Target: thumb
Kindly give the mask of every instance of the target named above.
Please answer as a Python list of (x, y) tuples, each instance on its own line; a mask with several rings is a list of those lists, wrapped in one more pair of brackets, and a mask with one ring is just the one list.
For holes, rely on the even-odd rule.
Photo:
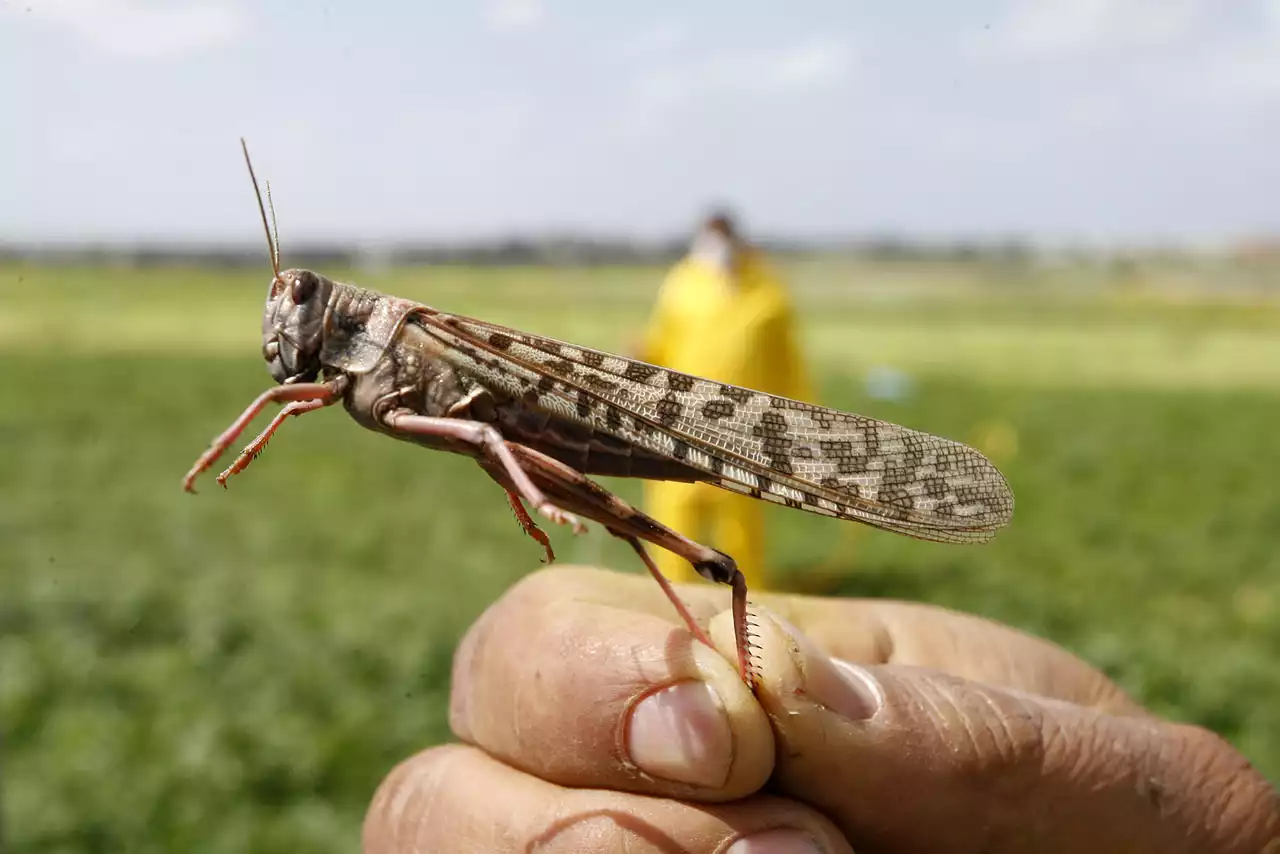
[[(796, 629), (767, 613), (758, 613), (756, 663), (760, 679), (759, 698), (776, 728), (778, 759), (773, 791), (810, 804), (832, 818), (858, 850), (932, 852), (1135, 852), (1257, 852), (1280, 832), (1275, 791), (1238, 753), (1209, 732), (1143, 717), (1117, 716), (1070, 703), (967, 680), (925, 668), (900, 665), (861, 667), (825, 655)], [(722, 614), (712, 626), (717, 644), (732, 650), (731, 632)]]

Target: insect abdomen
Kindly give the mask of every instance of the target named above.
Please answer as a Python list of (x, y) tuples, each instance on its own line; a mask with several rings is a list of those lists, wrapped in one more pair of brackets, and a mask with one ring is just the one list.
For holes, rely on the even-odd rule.
[(707, 479), (705, 474), (676, 460), (647, 451), (609, 434), (579, 423), (558, 417), (543, 410), (527, 408), (513, 401), (498, 407), (495, 425), (507, 439), (529, 446), (571, 467), (584, 474), (693, 482)]

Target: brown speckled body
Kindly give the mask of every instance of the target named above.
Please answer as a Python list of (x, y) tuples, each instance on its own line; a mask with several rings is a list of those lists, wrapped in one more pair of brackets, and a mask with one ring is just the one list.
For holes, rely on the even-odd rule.
[[(727, 385), (435, 309), (318, 277), (326, 302), (319, 362), (326, 375), (345, 375), (352, 381), (343, 398), (350, 413), (364, 426), (434, 448), (476, 455), (474, 444), (465, 448), (439, 435), (409, 435), (388, 425), (389, 411), (488, 425), (504, 438), (550, 457), (579, 473), (702, 482), (808, 512), (857, 521), (923, 539), (950, 542), (980, 542), (988, 539), (1012, 517), (1012, 495), (1000, 472), (978, 452), (962, 444), (886, 422)], [(283, 278), (314, 275), (305, 271), (286, 271)]]
[[(449, 417), (490, 424), (509, 440), (537, 450), (583, 474), (685, 481), (706, 480), (705, 475), (672, 459), (642, 449), (608, 432), (557, 414), (539, 405), (536, 395), (517, 396), (494, 389), (449, 359), (449, 347), (410, 316), (399, 326), (376, 362), (365, 373), (353, 374), (343, 401), (345, 409), (362, 426), (400, 439), (436, 449), (475, 456), (474, 448), (432, 436), (408, 435), (386, 428), (385, 417), (393, 407), (432, 417)], [(348, 324), (366, 320), (378, 304), (348, 286), (337, 284), (326, 317), (341, 317)]]
[[(471, 331), (483, 322), (443, 314), (428, 306), (335, 281), (305, 269), (280, 270), (279, 248), (259, 192), (258, 203), (271, 255), (273, 273), (264, 310), (262, 354), (276, 386), (260, 394), (194, 463), (183, 479), (183, 488), (194, 493), (194, 484), (268, 404), (285, 404), (266, 427), (217, 478), (220, 484), (251, 465), (285, 419), (341, 403), (355, 421), (368, 429), (428, 447), (470, 456), (504, 489), (519, 525), (555, 559), (550, 542), (524, 505), (552, 523), (586, 531), (578, 516), (591, 519), (630, 544), (661, 587), (694, 638), (711, 647), (711, 640), (646, 552), (642, 540), (685, 557), (702, 577), (730, 585), (740, 675), (754, 687), (745, 580), (731, 557), (690, 540), (642, 513), (585, 476), (594, 473), (709, 481), (708, 467), (690, 466), (692, 445), (633, 410), (628, 428), (623, 406), (593, 398), (591, 390), (617, 389), (621, 382), (588, 372), (579, 377), (575, 356), (591, 369), (608, 366), (607, 356), (551, 341), (531, 358), (503, 351), (536, 340), (500, 326)], [(627, 369), (623, 380), (658, 375), (660, 368), (637, 365)], [(674, 377), (675, 387), (696, 391), (693, 380)], [(246, 164), (257, 191), (257, 180), (242, 139)], [(723, 466), (714, 472), (717, 486), (726, 483)], [(683, 404), (667, 404), (667, 413), (683, 411)], [(763, 495), (758, 477), (749, 487)]]
[(446, 314), (425, 305), (336, 282), (306, 270), (275, 271), (263, 320), (263, 355), (279, 387), (262, 394), (194, 465), (183, 482), (187, 489), (268, 402), (289, 403), (218, 481), (247, 468), (285, 418), (340, 402), (359, 425), (397, 439), (474, 458), (506, 490), (519, 524), (553, 556), (549, 542), (522, 506), (527, 501), (544, 518), (581, 529), (577, 516), (595, 521), (632, 545), (697, 638), (711, 643), (643, 549), (643, 540), (682, 556), (706, 579), (730, 584), (741, 673), (751, 682), (745, 581), (731, 557), (665, 527), (586, 477), (591, 474), (700, 482), (808, 512), (860, 522), (913, 537), (944, 542), (980, 542), (989, 539), (1012, 515), (1013, 499), (1001, 474), (978, 452), (964, 445), (886, 422), (724, 384), (470, 318)]

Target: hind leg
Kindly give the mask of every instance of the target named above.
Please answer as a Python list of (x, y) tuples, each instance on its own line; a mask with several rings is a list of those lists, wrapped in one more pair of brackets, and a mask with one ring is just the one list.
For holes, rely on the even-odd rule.
[[(751, 637), (747, 622), (747, 589), (744, 577), (733, 564), (732, 558), (722, 555), (730, 568), (717, 565), (714, 578), (696, 566), (697, 571), (712, 580), (716, 580), (727, 575), (732, 579), (727, 582), (732, 588), (732, 611), (738, 660), (739, 674), (748, 685), (754, 685), (754, 672), (750, 661)], [(639, 539), (632, 535), (609, 529), (611, 534), (627, 541), (636, 552), (697, 639), (709, 646), (713, 644), (676, 593), (670, 582), (657, 566)]]
[[(747, 684), (754, 686), (754, 673), (751, 661), (751, 644), (747, 621), (747, 583), (731, 557), (687, 538), (653, 519), (577, 471), (546, 455), (518, 443), (506, 442), (519, 467), (553, 504), (579, 516), (599, 523), (616, 536), (628, 542), (637, 553), (695, 637), (711, 646), (709, 638), (644, 548), (642, 540), (683, 557), (703, 578), (732, 587), (732, 612), (740, 675)], [(492, 478), (509, 489), (504, 470), (483, 459), (479, 461)]]
[(503, 475), (502, 484), (529, 502), (541, 515), (557, 524), (570, 525), (577, 534), (586, 530), (573, 515), (547, 498), (533, 483), (522, 465), (512, 456), (512, 448), (519, 446), (504, 441), (500, 433), (489, 423), (451, 418), (422, 416), (405, 409), (395, 409), (383, 416), (382, 423), (393, 431), (445, 440), (467, 448), (490, 472), (501, 471)]

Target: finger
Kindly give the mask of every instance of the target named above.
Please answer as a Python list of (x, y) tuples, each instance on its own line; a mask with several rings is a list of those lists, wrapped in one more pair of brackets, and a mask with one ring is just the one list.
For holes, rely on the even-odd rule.
[(934, 669), (975, 682), (1032, 693), (1122, 715), (1145, 716), (1149, 714), (1100, 671), (1060, 647), (1010, 627), (983, 618), (930, 605), (884, 600), (833, 599), (795, 596), (761, 599), (761, 606), (799, 628), (817, 648), (834, 657), (862, 664), (900, 664)]
[[(1136, 717), (1123, 717), (1027, 693), (991, 687), (927, 669), (900, 665), (861, 667), (829, 658), (797, 630), (766, 614), (758, 614), (760, 700), (776, 724), (779, 759), (772, 790), (812, 805), (834, 820), (854, 846), (868, 850), (1084, 852), (1088, 851), (1257, 852), (1280, 832), (1274, 789), (1224, 742), (1203, 730)], [(732, 628), (727, 614), (712, 622), (712, 638), (725, 650), (732, 649)]]
[(845, 854), (852, 851), (831, 823), (811, 809), (782, 798), (758, 796), (728, 805), (699, 805), (618, 792), (562, 788), (506, 766), (469, 746), (444, 746), (419, 753), (393, 770), (376, 792), (363, 825), (364, 854), (407, 854), (424, 851), (545, 852), (617, 851), (699, 854)]
[[(701, 800), (727, 800), (742, 797), (759, 789), (773, 771), (774, 743), (769, 721), (730, 661), (695, 639), (685, 627), (646, 610), (592, 601), (609, 583), (562, 590), (566, 576), (548, 572), (519, 585), (486, 612), (466, 634), (455, 655), (451, 693), (450, 725), (457, 736), (514, 766), (560, 785), (605, 788)], [(660, 593), (652, 583), (638, 587), (638, 591)], [(602, 582), (615, 576), (597, 572)]]
[[(837, 599), (752, 593), (750, 602), (796, 625), (819, 648), (838, 658), (863, 664), (905, 664), (938, 669), (969, 680), (1015, 689), (1126, 715), (1148, 714), (1103, 674), (1058, 646), (992, 621), (930, 605), (882, 600)], [(676, 624), (675, 612), (656, 584), (640, 576), (582, 567), (554, 568), (530, 576), (515, 590), (539, 599), (590, 601), (650, 614)], [(729, 607), (729, 592), (724, 586), (697, 583), (676, 586), (677, 591), (696, 618), (707, 620)]]

